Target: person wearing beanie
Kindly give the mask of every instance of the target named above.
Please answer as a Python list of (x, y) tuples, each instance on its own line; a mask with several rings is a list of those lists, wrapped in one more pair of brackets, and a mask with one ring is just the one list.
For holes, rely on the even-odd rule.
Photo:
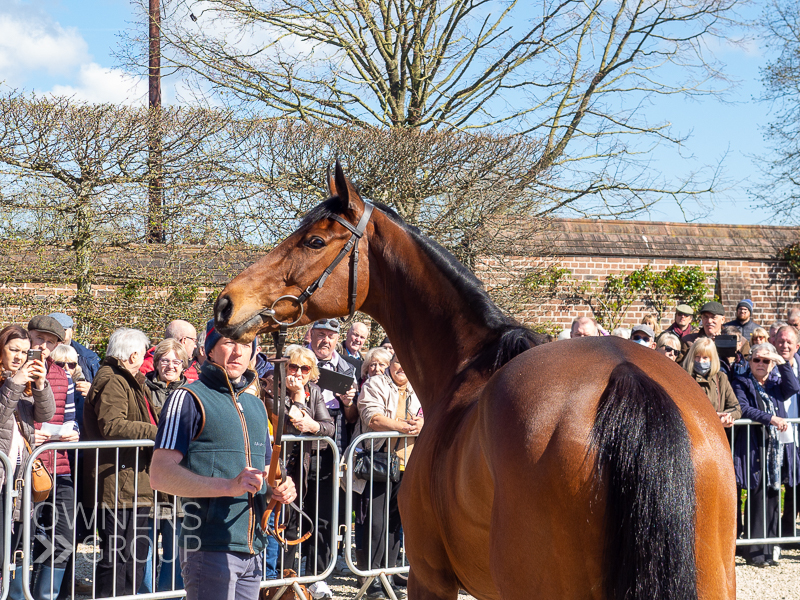
[(265, 482), (272, 446), (266, 409), (262, 401), (247, 391), (258, 375), (248, 367), (255, 351), (255, 344), (241, 344), (219, 334), (212, 319), (207, 325), (204, 346), (207, 359), (201, 368), (198, 380), (172, 392), (166, 400), (158, 427), (150, 470), (150, 483), (153, 489), (183, 498), (184, 522), (193, 524), (192, 529), (184, 528), (179, 534), (179, 552), (186, 596), (190, 600), (210, 598), (234, 598), (238, 600), (254, 600), (258, 598), (263, 566), (260, 554), (267, 546), (267, 533), (261, 529), (261, 520), (271, 496), (284, 504), (292, 502), (297, 494), (291, 477), (272, 490)]
[(752, 300), (748, 299), (743, 299), (737, 304), (736, 311), (736, 319), (724, 324), (724, 326), (736, 327), (742, 334), (745, 338), (749, 340), (754, 330), (761, 326), (752, 320), (752, 316), (754, 309), (754, 304)]

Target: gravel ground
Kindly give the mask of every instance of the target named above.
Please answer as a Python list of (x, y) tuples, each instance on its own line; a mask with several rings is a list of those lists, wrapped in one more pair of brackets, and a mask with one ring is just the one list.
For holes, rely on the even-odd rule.
[[(783, 552), (778, 566), (761, 568), (747, 566), (743, 558), (736, 557), (737, 600), (800, 600), (800, 550), (789, 550)], [(337, 600), (354, 599), (358, 589), (355, 585), (355, 579), (346, 577), (333, 577), (330, 583)], [(82, 581), (90, 583), (91, 570), (79, 567), (79, 577)], [(458, 598), (466, 600), (474, 598), (462, 591)], [(81, 545), (79, 552), (89, 553), (89, 548)], [(78, 564), (87, 565), (89, 561), (81, 560)], [(89, 596), (77, 596), (82, 599)]]

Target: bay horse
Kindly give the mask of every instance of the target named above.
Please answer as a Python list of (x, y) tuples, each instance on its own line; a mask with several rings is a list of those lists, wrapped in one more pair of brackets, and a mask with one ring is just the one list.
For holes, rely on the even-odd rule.
[[(682, 368), (650, 349), (620, 338), (582, 338), (548, 344), (500, 311), (474, 276), (450, 254), (383, 205), (364, 202), (337, 162), (334, 177), (328, 176), (329, 198), (309, 212), (295, 232), (231, 281), (219, 295), (214, 309), (218, 331), (247, 344), (257, 333), (277, 330), (274, 319), (300, 326), (320, 318), (344, 316), (357, 308), (375, 318), (384, 328), (422, 404), (425, 422), (401, 484), (399, 502), (410, 569), (407, 594), (411, 600), (455, 600), (460, 587), (481, 600), (502, 599), (714, 600), (735, 598), (736, 491), (730, 451), (718, 418), (706, 396)], [(341, 260), (356, 250), (362, 259)]]

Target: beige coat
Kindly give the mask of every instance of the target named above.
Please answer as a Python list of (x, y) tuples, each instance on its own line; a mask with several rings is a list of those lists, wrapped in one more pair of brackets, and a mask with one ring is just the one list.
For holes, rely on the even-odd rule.
[[(408, 412), (404, 415), (397, 415), (400, 396), (399, 388), (388, 374), (379, 374), (368, 379), (363, 386), (359, 395), (357, 402), (359, 417), (354, 436), (373, 431), (369, 425), (374, 416), (382, 415), (392, 419), (405, 419), (421, 414), (421, 405), (409, 382), (406, 387)], [(405, 461), (410, 455), (413, 444), (413, 438), (406, 443), (398, 442), (398, 452), (401, 456), (401, 468), (405, 467)], [(364, 442), (364, 449), (369, 450), (371, 445), (369, 442)], [(376, 451), (383, 447), (383, 440), (375, 447)]]

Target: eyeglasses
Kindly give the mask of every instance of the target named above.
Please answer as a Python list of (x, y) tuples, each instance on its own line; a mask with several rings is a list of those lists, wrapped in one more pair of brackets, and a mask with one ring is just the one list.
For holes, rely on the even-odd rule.
[(335, 318), (329, 319), (322, 319), (318, 320), (315, 324), (322, 326), (328, 325), (335, 328), (339, 328), (340, 324), (339, 320)]
[(163, 358), (159, 360), (159, 364), (164, 367), (172, 365), (172, 366), (179, 367), (183, 365), (183, 361), (179, 360), (174, 360)]
[(665, 354), (672, 355), (677, 355), (679, 352), (679, 350), (666, 346), (663, 347)]
[(183, 343), (184, 340), (188, 339), (192, 341), (193, 343), (197, 344), (197, 338), (194, 338), (189, 336), (185, 336), (177, 340), (181, 343)]
[(72, 369), (76, 368), (77, 364), (77, 362), (70, 362), (54, 361), (54, 363), (63, 369), (63, 368), (68, 367)]
[(751, 363), (758, 364), (768, 364), (772, 362), (770, 359), (762, 358), (751, 358)]
[(308, 375), (311, 371), (311, 366), (307, 365), (300, 365), (292, 363), (287, 364), (287, 373), (292, 374), (296, 374), (298, 370), (302, 372), (303, 375)]

